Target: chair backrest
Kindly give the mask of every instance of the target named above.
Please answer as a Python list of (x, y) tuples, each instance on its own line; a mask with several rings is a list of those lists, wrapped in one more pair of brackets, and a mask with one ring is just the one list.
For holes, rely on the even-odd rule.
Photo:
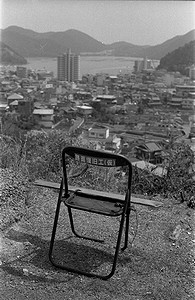
[(124, 166), (128, 167), (128, 178), (127, 189), (128, 189), (130, 193), (131, 191), (132, 167), (131, 162), (125, 157), (121, 155), (103, 151), (89, 149), (78, 147), (70, 146), (63, 148), (62, 154), (62, 158), (63, 172), (64, 178), (65, 192), (68, 191), (68, 182), (67, 178), (66, 161), (66, 155), (68, 155), (72, 158), (77, 162), (83, 163), (88, 165), (92, 165), (102, 167), (120, 167)]

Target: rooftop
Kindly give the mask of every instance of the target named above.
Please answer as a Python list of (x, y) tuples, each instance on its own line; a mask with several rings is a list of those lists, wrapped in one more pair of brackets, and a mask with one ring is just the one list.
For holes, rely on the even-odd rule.
[(95, 123), (93, 123), (89, 129), (89, 130), (96, 129), (109, 129), (109, 127), (101, 124)]
[(18, 105), (18, 101), (16, 100), (15, 100), (8, 105), (18, 106), (16, 105)]
[(113, 95), (99, 95), (95, 98), (98, 99), (103, 99), (114, 100), (117, 98)]
[(76, 107), (84, 110), (91, 110), (93, 108), (90, 106), (82, 105), (83, 106), (78, 106)]
[(36, 115), (53, 115), (54, 112), (53, 109), (34, 109), (33, 114)]
[(146, 147), (151, 151), (157, 151), (162, 149), (156, 144), (157, 143), (152, 142), (150, 143), (146, 143)]
[(15, 93), (11, 95), (8, 97), (8, 100), (13, 100), (11, 99), (15, 100), (19, 100), (23, 99), (23, 96)]

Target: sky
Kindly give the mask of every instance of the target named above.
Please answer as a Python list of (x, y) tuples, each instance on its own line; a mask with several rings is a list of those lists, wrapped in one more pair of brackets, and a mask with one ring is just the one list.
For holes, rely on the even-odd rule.
[(124, 41), (139, 45), (157, 45), (177, 35), (182, 35), (195, 28), (195, 1), (128, 1), (122, 0), (118, 1), (114, 0), (88, 0), (86, 1), (80, 0), (0, 0), (0, 28), (3, 29), (9, 26), (14, 25), (40, 32), (57, 31), (64, 31), (70, 29), (77, 29), (104, 43), (108, 44), (119, 41)]

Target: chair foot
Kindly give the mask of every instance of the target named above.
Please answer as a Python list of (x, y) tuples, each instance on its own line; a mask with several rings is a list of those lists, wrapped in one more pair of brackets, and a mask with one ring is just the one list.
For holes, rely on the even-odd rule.
[(71, 268), (72, 267), (67, 267), (58, 263), (55, 262), (52, 256), (52, 254), (50, 254), (49, 257), (49, 259), (52, 265), (56, 268), (61, 269), (65, 271), (70, 272), (74, 274), (84, 275), (85, 276), (93, 278), (98, 278), (103, 280), (107, 280), (113, 276), (115, 272), (116, 264), (116, 262), (114, 262), (111, 272), (106, 275), (100, 275), (95, 273), (91, 273), (75, 269)]
[(127, 245), (126, 245), (120, 249), (122, 250), (120, 251), (124, 251), (127, 247)]

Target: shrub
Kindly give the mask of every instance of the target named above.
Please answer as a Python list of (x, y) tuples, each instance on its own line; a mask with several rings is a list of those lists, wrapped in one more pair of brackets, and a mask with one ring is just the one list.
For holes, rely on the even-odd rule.
[[(1, 143), (1, 160), (0, 167), (6, 169), (20, 170), (19, 172), (30, 181), (37, 179), (44, 179), (48, 180), (59, 181), (61, 176), (61, 153), (63, 148), (68, 145), (83, 146), (90, 148), (94, 148), (94, 143), (89, 143), (84, 146), (81, 139), (74, 138), (60, 130), (55, 130), (47, 133), (44, 131), (30, 131), (21, 140), (15, 141), (11, 138), (2, 138)], [(166, 169), (165, 174), (161, 177), (151, 173), (148, 169), (141, 170), (136, 167), (133, 167), (132, 193), (137, 194), (154, 195), (158, 194), (166, 197), (175, 198), (184, 201), (188, 201), (189, 206), (193, 207), (194, 203), (195, 185), (194, 177), (195, 173), (192, 168), (194, 161), (194, 156), (192, 151), (189, 146), (182, 143), (172, 145), (168, 152), (168, 156), (162, 167)], [(119, 171), (117, 175), (110, 169), (96, 172), (94, 177), (90, 169), (79, 179), (73, 180), (72, 184), (80, 183), (85, 187), (115, 192), (124, 193), (123, 182), (123, 178), (122, 174), (124, 170)], [(105, 184), (105, 175), (108, 180), (110, 184)]]
[(146, 169), (144, 170), (139, 170), (136, 166), (134, 169), (133, 180), (133, 184), (132, 188), (134, 193), (141, 193), (150, 195), (159, 194), (166, 197), (173, 197), (181, 200), (188, 201), (191, 197), (195, 195), (195, 173), (193, 169), (194, 160), (194, 156), (193, 152), (188, 145), (186, 145), (183, 143), (173, 144), (172, 149), (169, 149), (169, 154), (166, 160), (162, 166), (165, 170), (164, 175), (161, 177), (153, 174)]

